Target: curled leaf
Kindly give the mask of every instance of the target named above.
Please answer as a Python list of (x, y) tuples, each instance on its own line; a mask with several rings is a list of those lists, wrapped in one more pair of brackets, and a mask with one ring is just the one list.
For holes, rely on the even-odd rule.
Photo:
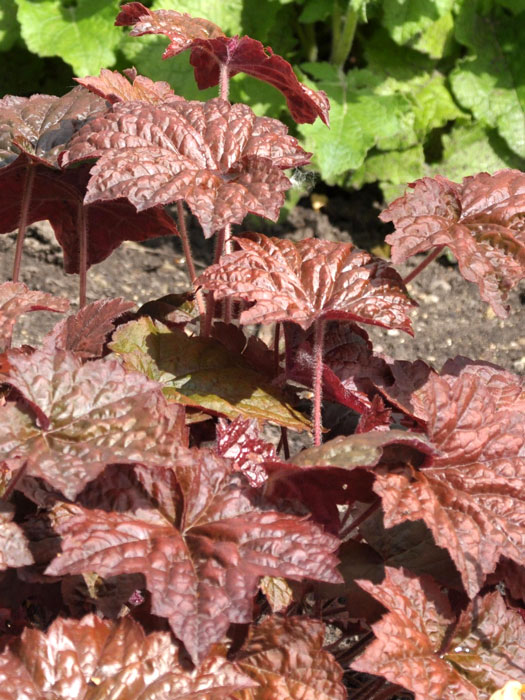
[(525, 234), (523, 230), (523, 217), (525, 213), (525, 174), (517, 170), (502, 170), (492, 175), (481, 173), (464, 179), (460, 185), (441, 176), (420, 179), (411, 185), (412, 190), (389, 205), (379, 217), (384, 221), (393, 221), (396, 230), (385, 239), (392, 247), (392, 260), (396, 263), (402, 262), (412, 255), (442, 245), (448, 246), (457, 258), (460, 271), (464, 278), (478, 285), (481, 298), (490, 304), (499, 317), (508, 316), (508, 307), (504, 303), (510, 289), (525, 277)]
[(84, 78), (75, 78), (76, 82), (96, 94), (112, 103), (139, 100), (155, 104), (161, 103), (170, 97), (174, 96), (173, 90), (166, 81), (154, 81), (145, 76), (137, 75), (137, 71), (133, 68), (124, 70), (123, 75), (117, 71), (112, 71), (102, 68), (99, 76), (88, 76)]

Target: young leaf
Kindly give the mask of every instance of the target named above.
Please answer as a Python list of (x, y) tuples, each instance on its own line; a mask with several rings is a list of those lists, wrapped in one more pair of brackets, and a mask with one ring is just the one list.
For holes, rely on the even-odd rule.
[[(378, 585), (366, 580), (357, 580), (358, 584), (386, 607), (389, 612), (378, 622), (372, 625), (376, 638), (350, 666), (355, 670), (382, 676), (393, 683), (400, 684), (415, 694), (416, 700), (476, 700), (487, 699), (489, 695), (479, 696), (475, 685), (452, 664), (440, 656), (441, 646), (448, 628), (454, 620), (447, 597), (429, 577), (418, 578), (401, 570), (385, 567), (385, 580)], [(493, 644), (492, 637), (486, 643)]]
[(42, 310), (53, 311), (63, 313), (69, 309), (69, 301), (44, 292), (29, 290), (24, 283), (4, 282), (0, 287), (0, 351), (5, 350), (10, 344), (13, 329), (17, 319), (21, 315), (29, 311)]
[(508, 307), (504, 303), (509, 290), (525, 277), (525, 237), (521, 224), (525, 206), (525, 174), (516, 170), (502, 170), (493, 175), (482, 173), (464, 179), (461, 185), (440, 176), (421, 179), (411, 185), (412, 190), (389, 205), (380, 215), (381, 221), (393, 221), (396, 231), (385, 239), (392, 247), (392, 261), (399, 263), (416, 253), (441, 245), (447, 245), (457, 258), (460, 271), (464, 278), (478, 285), (481, 298), (490, 304), (499, 317), (508, 316)]
[(102, 299), (92, 303), (55, 325), (51, 332), (47, 334), (43, 341), (45, 347), (52, 347), (62, 350), (68, 350), (74, 352), (78, 357), (85, 358), (99, 357), (102, 353), (103, 347), (107, 337), (113, 330), (115, 320), (121, 315), (135, 306), (134, 302), (128, 302), (121, 298)]
[(400, 329), (413, 334), (408, 312), (414, 304), (408, 297), (400, 276), (384, 261), (356, 248), (351, 244), (337, 243), (315, 239), (306, 239), (297, 243), (284, 239), (269, 238), (261, 234), (246, 234), (235, 239), (241, 250), (221, 257), (220, 262), (209, 267), (198, 279), (202, 286), (212, 290), (218, 299), (229, 297), (255, 303), (241, 313), (240, 322), (244, 324), (292, 321), (307, 330), (316, 320), (348, 320)]
[(250, 687), (254, 683), (221, 655), (211, 655), (199, 669), (189, 671), (179, 663), (177, 648), (168, 634), (158, 632), (146, 635), (139, 624), (129, 617), (117, 621), (101, 620), (96, 615), (88, 615), (80, 620), (57, 618), (46, 633), (36, 629), (26, 628), (20, 638), (10, 643), (8, 648), (0, 657), (0, 693), (3, 698), (23, 698), (35, 700), (45, 697), (86, 700), (134, 700), (139, 697), (143, 700), (163, 700), (167, 698), (202, 700), (225, 700), (235, 691)]
[(152, 11), (137, 2), (123, 6), (114, 24), (121, 25), (134, 25), (129, 35), (136, 36), (147, 34), (162, 34), (169, 37), (170, 43), (163, 55), (165, 59), (174, 56), (187, 49), (191, 49), (190, 63), (195, 68), (195, 78), (200, 90), (219, 85), (221, 69), (225, 69), (230, 77), (242, 72), (266, 82), (280, 90), (285, 97), (292, 116), (297, 123), (312, 123), (318, 117), (328, 125), (330, 104), (324, 92), (316, 92), (299, 82), (290, 64), (280, 56), (273, 53), (271, 48), (248, 36), (227, 38), (218, 26), (209, 21), (171, 10)]
[(236, 658), (237, 663), (242, 670), (256, 682), (259, 686), (235, 693), (237, 700), (262, 700), (269, 698), (292, 700), (301, 700), (308, 698), (319, 700), (346, 700), (347, 692), (342, 682), (342, 669), (331, 654), (323, 650), (325, 627), (322, 622), (304, 617), (291, 617), (283, 619), (276, 616), (270, 616), (257, 625), (251, 625), (248, 638)]
[(170, 98), (160, 106), (137, 102), (117, 103), (104, 115), (86, 125), (71, 142), (68, 150), (61, 154), (62, 166), (83, 159), (100, 158), (92, 170), (85, 202), (91, 202), (126, 197), (140, 211), (162, 204), (185, 200), (199, 221), (207, 237), (230, 223), (241, 223), (248, 211), (275, 220), (284, 202), (284, 193), (292, 185), (281, 170), (309, 163), (309, 156), (287, 132), (287, 128), (276, 120), (265, 117), (256, 117), (248, 106), (240, 104), (232, 105), (218, 98), (205, 102), (188, 102), (180, 98)]
[(181, 451), (175, 461), (175, 472), (184, 503), (177, 516), (177, 526), (153, 508), (124, 513), (89, 510), (73, 505), (58, 506), (53, 515), (54, 526), (62, 537), (62, 554), (51, 563), (46, 573), (56, 575), (94, 571), (102, 576), (110, 576), (120, 573), (143, 573), (152, 596), (152, 613), (168, 618), (174, 634), (182, 640), (195, 663), (202, 661), (213, 643), (221, 639), (231, 622), (249, 622), (252, 616), (252, 599), (257, 591), (259, 576), (282, 576), (300, 580), (305, 577), (335, 582), (339, 581), (332, 552), (338, 547), (338, 539), (326, 534), (316, 525), (304, 519), (270, 510), (260, 499), (256, 505), (253, 494), (239, 474), (232, 474), (228, 464), (208, 450)]
[(124, 75), (116, 71), (111, 71), (103, 68), (98, 76), (88, 76), (82, 79), (76, 77), (76, 82), (99, 96), (112, 103), (138, 100), (155, 104), (161, 103), (175, 94), (173, 90), (166, 81), (153, 81), (149, 78), (138, 74), (134, 68), (123, 70)]
[(374, 490), (382, 497), (386, 526), (390, 527), (405, 520), (423, 520), (431, 530), (437, 545), (448, 550), (461, 575), (467, 593), (473, 597), (483, 585), (486, 574), (493, 571), (502, 554), (524, 565), (525, 509), (522, 487), (525, 470), (523, 447), (525, 443), (525, 408), (522, 379), (500, 368), (483, 363), (466, 364), (459, 359), (444, 366), (441, 376), (434, 372), (412, 393), (412, 402), (420, 419), (425, 421), (427, 435), (436, 451), (432, 465), (422, 467), (411, 475), (399, 473), (377, 474)]
[(84, 364), (72, 352), (47, 349), (28, 356), (9, 353), (11, 368), (7, 381), (20, 392), (24, 401), (17, 404), (9, 402), (0, 407), (0, 460), (26, 460), (27, 474), (43, 478), (69, 498), (73, 497), (109, 463), (141, 462), (166, 463), (179, 440), (180, 426), (177, 418), (160, 393), (158, 384), (137, 373), (127, 372), (115, 359), (97, 360)]
[(238, 417), (270, 421), (299, 431), (307, 429), (309, 422), (303, 415), (294, 410), (277, 388), (272, 386), (268, 378), (247, 366), (242, 357), (224, 347), (212, 338), (190, 337), (178, 329), (171, 330), (162, 324), (143, 317), (137, 321), (121, 326), (114, 335), (110, 348), (121, 357), (128, 368), (141, 372), (162, 385), (164, 395), (170, 401), (201, 408), (208, 412), (225, 416), (232, 420)]

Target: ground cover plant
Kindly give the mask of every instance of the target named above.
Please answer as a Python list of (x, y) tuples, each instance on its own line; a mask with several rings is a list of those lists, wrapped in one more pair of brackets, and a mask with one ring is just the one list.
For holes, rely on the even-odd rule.
[[(0, 410), (0, 698), (170, 698), (378, 700), (413, 697), (419, 700), (519, 700), (525, 677), (525, 392), (522, 378), (496, 365), (464, 357), (452, 358), (439, 370), (421, 361), (399, 361), (374, 351), (366, 325), (412, 333), (407, 285), (391, 264), (349, 244), (309, 238), (298, 243), (249, 231), (231, 236), (248, 212), (276, 220), (291, 182), (287, 171), (307, 165), (311, 158), (283, 124), (228, 99), (231, 76), (242, 70), (280, 89), (297, 123), (330, 122), (328, 97), (300, 83), (286, 61), (249, 37), (230, 37), (208, 20), (133, 2), (122, 7), (115, 21), (136, 36), (150, 33), (168, 36), (167, 58), (187, 50), (199, 85), (219, 87), (219, 98), (188, 102), (167, 85), (130, 70), (85, 77), (65, 96), (4, 97), (0, 102), (0, 232), (19, 231), (12, 279), (0, 286), (2, 392)], [(460, 272), (501, 318), (508, 314), (507, 294), (525, 275), (525, 173), (511, 169), (469, 176), (459, 184), (441, 176), (421, 178), (380, 215), (396, 227), (388, 238), (394, 263), (428, 250), (412, 278), (447, 246), (457, 258)], [(86, 278), (90, 265), (107, 257), (124, 239), (143, 240), (155, 235), (180, 235), (193, 289), (136, 307), (123, 299), (103, 299), (86, 305)], [(43, 309), (66, 313), (70, 301), (28, 288), (18, 280), (27, 225), (48, 218), (64, 251), (66, 272), (79, 274), (80, 310), (61, 319), (38, 347), (12, 347), (13, 328), (20, 314)], [(187, 208), (199, 219), (203, 235), (216, 241), (215, 262), (197, 276), (186, 226)], [(275, 334), (271, 348), (253, 334), (253, 327), (271, 324)], [(311, 433), (313, 446), (295, 450), (290, 432)], [(278, 426), (280, 441), (272, 441), (269, 426)], [(163, 208), (175, 204), (176, 222)]]

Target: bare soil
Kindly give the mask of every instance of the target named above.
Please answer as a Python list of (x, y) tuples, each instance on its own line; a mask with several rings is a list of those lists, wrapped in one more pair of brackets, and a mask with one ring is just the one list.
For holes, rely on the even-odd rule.
[[(495, 363), (519, 374), (525, 373), (525, 283), (512, 291), (509, 297), (511, 312), (507, 319), (496, 318), (490, 308), (480, 300), (477, 287), (462, 278), (455, 264), (443, 257), (426, 268), (409, 286), (410, 293), (419, 305), (413, 314), (414, 339), (399, 331), (368, 327), (376, 349), (399, 359), (423, 359), (439, 369), (447, 358), (462, 355)], [(187, 290), (188, 284), (184, 261), (178, 239), (154, 239), (144, 244), (126, 242), (105, 261), (92, 267), (88, 274), (88, 301), (120, 295), (140, 305), (154, 298)], [(378, 220), (381, 207), (377, 189), (369, 187), (353, 194), (333, 189), (327, 192), (328, 202), (320, 211), (312, 209), (309, 198), (302, 200), (283, 224), (260, 221), (239, 231), (251, 228), (269, 235), (287, 236), (295, 240), (310, 237), (349, 242), (376, 253), (384, 244), (384, 236), (392, 229)], [(47, 221), (30, 227), (25, 243), (21, 278), (28, 286), (75, 300), (77, 296), (78, 278), (63, 272), (61, 250)], [(36, 344), (60, 317), (47, 312), (33, 312), (22, 317), (17, 326), (16, 343)], [(213, 256), (213, 241), (205, 241), (196, 224), (190, 217), (190, 226), (198, 271), (210, 263)], [(0, 236), (0, 275), (3, 280), (10, 279), (16, 233)], [(417, 256), (398, 268), (403, 276), (421, 261), (423, 256)]]

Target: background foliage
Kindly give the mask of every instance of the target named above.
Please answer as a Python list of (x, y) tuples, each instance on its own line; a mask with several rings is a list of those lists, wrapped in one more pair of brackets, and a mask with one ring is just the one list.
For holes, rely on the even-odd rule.
[[(332, 104), (330, 132), (321, 122), (297, 127), (305, 148), (316, 153), (313, 165), (326, 183), (358, 187), (367, 182), (379, 181), (388, 200), (399, 193), (401, 185), (422, 176), (440, 173), (455, 180), (481, 170), (494, 171), (502, 167), (525, 168), (525, 82), (521, 47), (525, 40), (525, 0), (257, 0), (151, 0), (145, 3), (153, 9), (175, 9), (211, 19), (228, 34), (249, 34), (289, 60), (302, 78), (315, 88), (326, 90)], [(170, 82), (176, 92), (188, 98), (208, 99), (216, 90), (197, 91), (187, 53), (162, 62), (158, 60), (167, 42), (163, 36), (128, 37), (124, 28), (112, 26), (120, 0), (3, 0), (0, 10), (0, 50), (4, 66), (17, 66), (17, 70), (5, 70), (0, 77), (0, 93), (27, 95), (38, 92), (62, 94), (72, 86), (72, 77), (97, 74), (102, 67), (122, 69), (134, 64), (140, 73)], [(233, 78), (231, 100), (247, 102), (259, 114), (288, 119), (283, 98), (276, 90), (242, 74)]]

